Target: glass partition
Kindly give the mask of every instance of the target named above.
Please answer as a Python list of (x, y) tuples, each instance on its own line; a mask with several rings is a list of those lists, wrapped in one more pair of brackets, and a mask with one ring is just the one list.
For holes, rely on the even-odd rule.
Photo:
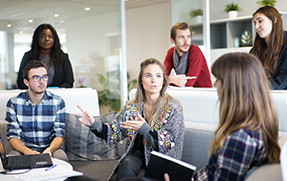
[(204, 11), (203, 5), (203, 1), (201, 0), (170, 0), (171, 8), (171, 25), (173, 25), (178, 22), (185, 22), (189, 24), (192, 29), (192, 43), (196, 45), (204, 45), (203, 28), (203, 9)]
[(111, 111), (117, 111), (121, 105), (120, 70), (121, 32), (121, 8), (120, 4), (125, 2), (122, 0), (112, 0), (108, 1), (98, 0), (85, 0), (81, 1), (67, 0), (50, 0), (46, 1), (40, 0), (27, 1), (19, 0), (3, 0), (1, 5), (0, 20), (0, 89), (17, 89), (16, 79), (20, 63), (25, 52), (30, 50), (33, 33), (37, 26), (43, 23), (51, 24), (56, 30), (59, 36), (63, 52), (68, 53), (73, 69), (75, 82), (74, 83), (74, 88), (91, 87), (98, 91), (100, 102), (107, 109), (101, 110), (101, 114)]

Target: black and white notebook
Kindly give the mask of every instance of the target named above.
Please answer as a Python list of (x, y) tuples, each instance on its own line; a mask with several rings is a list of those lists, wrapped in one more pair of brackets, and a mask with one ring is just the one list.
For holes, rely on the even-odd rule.
[(196, 167), (192, 165), (182, 161), (163, 154), (155, 151), (152, 151), (149, 163), (143, 179), (146, 181), (164, 181), (164, 173), (168, 173), (171, 181), (190, 181), (194, 172), (196, 169)]

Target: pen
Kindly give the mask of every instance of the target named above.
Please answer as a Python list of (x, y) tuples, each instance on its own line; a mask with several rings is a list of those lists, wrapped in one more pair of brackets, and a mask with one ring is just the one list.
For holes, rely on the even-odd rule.
[(54, 165), (53, 165), (50, 167), (44, 170), (47, 171), (48, 171), (57, 166), (57, 164), (56, 164)]

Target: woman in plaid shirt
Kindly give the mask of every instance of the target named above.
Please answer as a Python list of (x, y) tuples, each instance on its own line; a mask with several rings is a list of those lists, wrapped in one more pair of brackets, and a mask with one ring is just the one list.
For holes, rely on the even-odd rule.
[(239, 53), (231, 53), (222, 56), (213, 63), (211, 71), (217, 79), (214, 84), (217, 88), (220, 105), (219, 110), (219, 126), (215, 133), (215, 136), (211, 143), (209, 151), (210, 156), (209, 163), (206, 167), (202, 169), (195, 175), (194, 180), (243, 180), (248, 170), (255, 166), (260, 166), (266, 163), (279, 163), (280, 148), (277, 142), (278, 138), (278, 125), (277, 114), (270, 95), (270, 86), (260, 61), (253, 54)]

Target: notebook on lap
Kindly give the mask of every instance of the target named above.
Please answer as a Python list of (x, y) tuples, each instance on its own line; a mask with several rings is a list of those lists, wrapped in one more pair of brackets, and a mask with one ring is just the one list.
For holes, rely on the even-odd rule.
[(192, 165), (182, 161), (176, 159), (158, 152), (152, 151), (151, 154), (150, 160), (143, 179), (145, 181), (163, 181), (164, 179), (164, 173), (168, 173), (171, 181), (175, 181), (182, 180), (190, 181), (194, 172), (196, 168), (196, 167)]
[(0, 138), (0, 148), (3, 150), (0, 150), (0, 155), (3, 169), (7, 170), (24, 169), (36, 168), (45, 167), (49, 167), (53, 165), (52, 161), (49, 154), (45, 154), (25, 155), (20, 155), (14, 156), (10, 155), (6, 155), (5, 151), (4, 144), (2, 144), (1, 137)]

